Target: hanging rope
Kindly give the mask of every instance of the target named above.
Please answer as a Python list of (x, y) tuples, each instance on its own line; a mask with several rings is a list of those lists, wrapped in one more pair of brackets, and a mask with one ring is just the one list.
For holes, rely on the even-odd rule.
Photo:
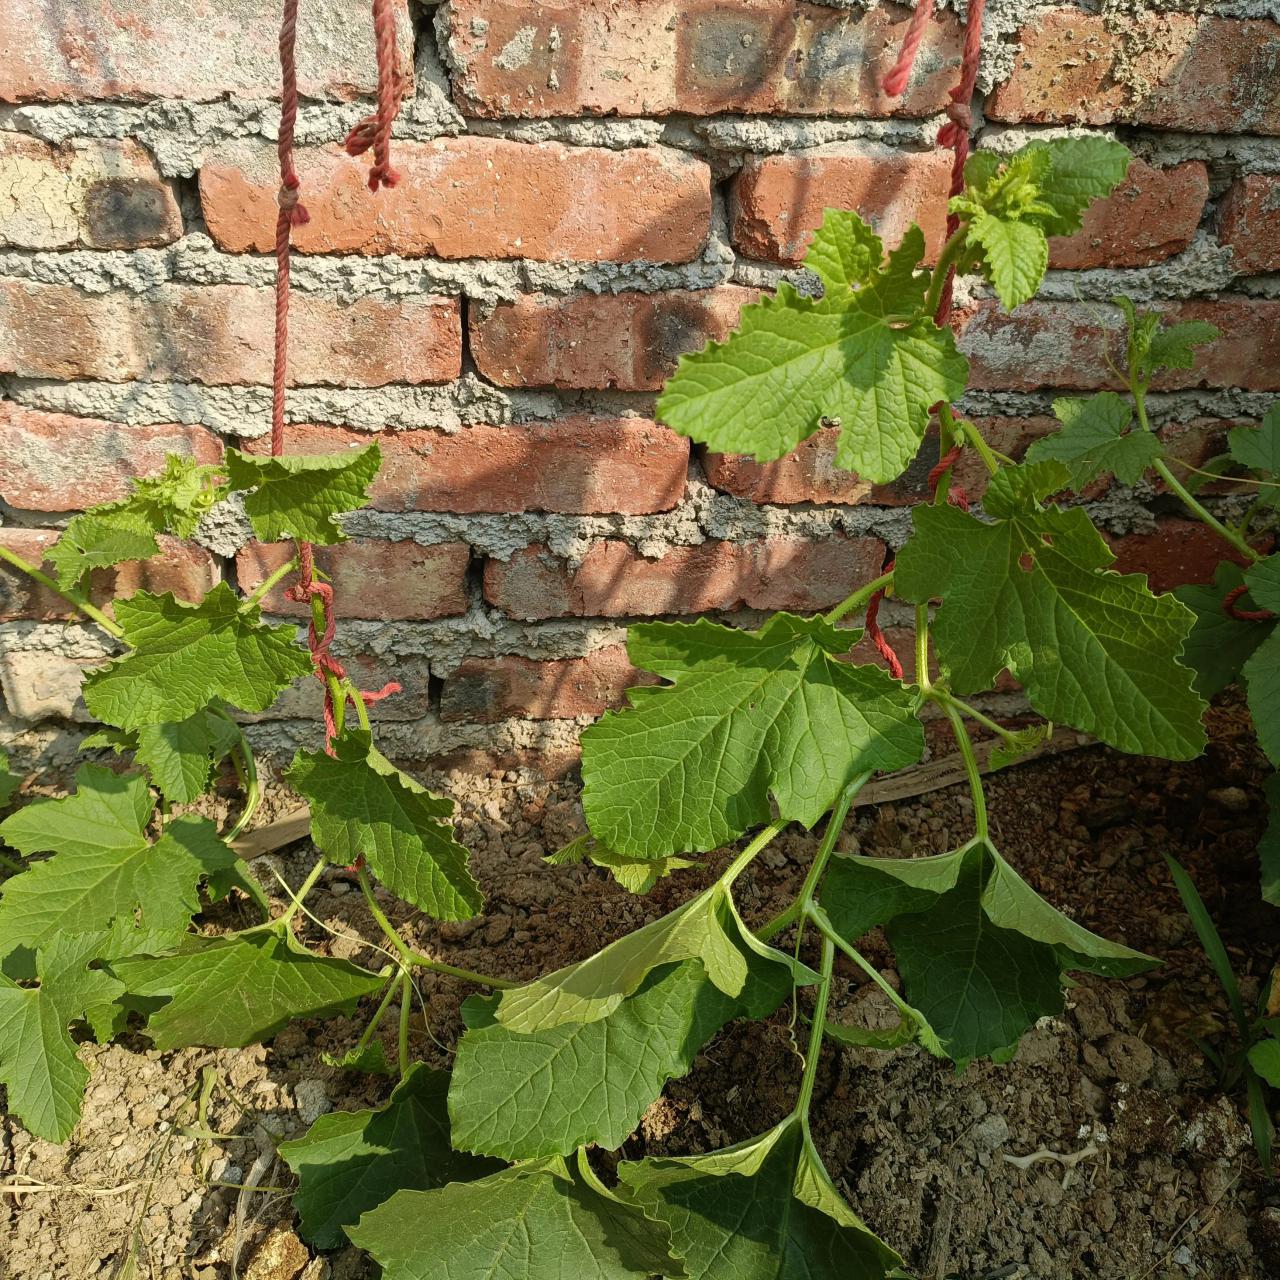
[[(288, 379), (288, 333), (293, 229), (309, 222), (309, 214), (300, 201), (301, 180), (296, 169), (294, 151), (298, 103), (297, 73), (295, 52), (299, 0), (284, 0), (279, 46), (282, 81), (281, 116), (278, 145), (280, 180), (276, 239), (275, 334), (272, 392), (271, 451), (273, 457), (284, 453), (285, 398)], [(332, 682), (346, 680), (346, 669), (329, 651), (337, 629), (332, 586), (315, 578), (314, 548), (309, 542), (298, 542), (299, 581), (285, 592), (287, 599), (312, 606), (307, 640), (316, 674), (324, 688), (324, 714), (326, 750), (332, 751), (331, 743), (338, 730)], [(375, 118), (375, 168), (380, 182), (393, 186), (396, 176), (389, 166), (389, 134), (399, 100), (394, 97), (394, 24), (387, 0), (374, 0), (379, 72), (379, 109)], [(376, 693), (357, 692), (365, 706), (401, 690), (400, 684), (391, 681)], [(384, 29), (391, 32), (384, 49)], [(384, 83), (392, 86), (384, 98)], [(371, 175), (371, 189), (378, 187)]]
[(1267, 622), (1275, 619), (1277, 615), (1269, 609), (1253, 610), (1242, 609), (1237, 606), (1237, 601), (1249, 591), (1247, 585), (1242, 585), (1231, 590), (1224, 599), (1222, 605), (1223, 610), (1226, 615), (1238, 621), (1247, 622)]
[[(886, 662), (889, 672), (894, 679), (901, 681), (904, 677), (904, 671), (901, 661), (878, 625), (878, 613), (886, 593), (882, 588), (872, 596), (867, 606), (865, 618), (866, 631), (878, 653)], [(886, 568), (886, 572), (892, 571), (896, 562), (892, 559)]]
[(344, 142), (348, 155), (359, 156), (372, 149), (374, 153), (374, 162), (367, 179), (370, 190), (376, 193), (381, 186), (393, 187), (399, 182), (399, 174), (390, 164), (390, 139), (392, 127), (408, 84), (408, 77), (400, 72), (397, 66), (395, 17), (389, 0), (372, 0), (378, 75), (378, 109), (353, 127)]

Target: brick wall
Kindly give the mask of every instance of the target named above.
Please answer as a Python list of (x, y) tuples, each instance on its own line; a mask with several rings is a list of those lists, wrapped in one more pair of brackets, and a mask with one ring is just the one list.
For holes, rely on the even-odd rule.
[[(375, 76), (366, 0), (307, 0), (299, 40), (303, 94), (299, 163), (312, 222), (298, 233), (289, 448), (325, 452), (378, 436), (387, 460), (369, 511), (350, 520), (351, 541), (321, 555), (337, 586), (344, 653), (369, 685), (395, 674), (407, 691), (375, 708), (393, 754), (489, 767), (571, 761), (577, 731), (636, 681), (622, 644), (629, 619), (827, 607), (882, 569), (925, 491), (928, 455), (892, 486), (834, 470), (828, 432), (771, 465), (695, 450), (653, 421), (653, 397), (678, 355), (728, 331), (741, 306), (795, 267), (824, 206), (857, 207), (890, 242), (917, 220), (935, 253), (943, 232), (947, 162), (931, 146), (958, 62), (960, 25), (951, 13), (932, 26), (906, 97), (890, 103), (877, 87), (903, 35), (907, 8), (782, 0), (477, 0), (401, 5), (399, 47), (416, 80), (396, 133), (400, 187), (374, 197), (337, 142), (368, 107)], [(36, 560), (68, 512), (123, 493), (128, 474), (156, 470), (168, 451), (215, 459), (225, 444), (262, 449), (270, 372), (277, 0), (222, 0), (197, 19), (180, 0), (79, 0), (55, 23), (39, 0), (13, 0), (0, 11), (0, 538)], [(1170, 377), (1152, 403), (1163, 433), (1189, 462), (1209, 457), (1227, 426), (1256, 418), (1280, 388), (1280, 34), (1267, 0), (1075, 7), (1008, 0), (989, 6), (980, 141), (1001, 148), (1062, 127), (1111, 131), (1137, 152), (1128, 182), (1072, 238), (1055, 240), (1043, 298), (1006, 316), (976, 282), (960, 282), (958, 324), (974, 375), (966, 405), (999, 447), (1016, 455), (1048, 428), (1055, 393), (1105, 386), (1119, 319), (1107, 300), (1120, 289), (1175, 316), (1208, 318), (1225, 331), (1196, 371)], [(50, 595), (0, 572), (0, 738), (36, 741), (83, 717), (78, 672), (103, 652)], [(1205, 576), (1222, 549), (1155, 489), (1098, 491), (1090, 498), (1126, 569), (1146, 569), (1161, 588)], [(95, 578), (95, 596), (146, 587), (193, 597), (221, 577), (250, 589), (283, 555), (223, 520), (197, 546), (166, 543), (162, 557)], [(300, 686), (254, 726), (263, 745), (283, 749), (313, 733), (318, 689)], [(266, 607), (289, 617), (296, 608), (274, 594)]]

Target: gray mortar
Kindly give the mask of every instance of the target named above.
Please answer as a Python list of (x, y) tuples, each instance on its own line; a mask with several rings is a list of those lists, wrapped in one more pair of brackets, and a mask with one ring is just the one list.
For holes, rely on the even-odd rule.
[(5, 623), (0, 629), (0, 654), (24, 652), (45, 652), (80, 661), (102, 661), (120, 651), (105, 633), (90, 625), (75, 623), (44, 623), (19, 620)]
[[(117, 421), (127, 425), (179, 423), (205, 426), (224, 435), (252, 438), (267, 433), (270, 421), (270, 389), (265, 387), (221, 386), (157, 382), (119, 383), (10, 378), (1, 380), (6, 397), (27, 407)], [(379, 388), (291, 388), (286, 401), (286, 420), (296, 423), (320, 422), (366, 430), (432, 428), (452, 433), (472, 425), (500, 425), (512, 419), (509, 397), (468, 372), (447, 386), (391, 386)]]
[(215, 555), (229, 559), (253, 539), (253, 530), (244, 508), (244, 494), (234, 493), (216, 505), (200, 520), (194, 535), (194, 541)]

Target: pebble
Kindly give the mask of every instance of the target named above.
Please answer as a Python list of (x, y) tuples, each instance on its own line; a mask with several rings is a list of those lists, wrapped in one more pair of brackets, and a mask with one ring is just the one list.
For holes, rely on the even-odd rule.
[(293, 1089), (298, 1116), (307, 1124), (311, 1124), (322, 1115), (331, 1110), (332, 1105), (328, 1097), (324, 1083), (320, 1079), (308, 1078), (299, 1081)]
[(1229, 786), (1210, 790), (1207, 794), (1209, 800), (1220, 807), (1232, 813), (1242, 813), (1247, 811), (1251, 806), (1249, 795), (1245, 790), (1237, 786)]

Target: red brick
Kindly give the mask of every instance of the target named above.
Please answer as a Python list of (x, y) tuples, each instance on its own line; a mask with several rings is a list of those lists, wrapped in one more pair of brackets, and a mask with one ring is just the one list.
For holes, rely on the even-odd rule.
[(513, 718), (560, 719), (597, 715), (624, 704), (626, 690), (636, 685), (657, 683), (657, 678), (632, 666), (623, 646), (609, 646), (582, 657), (541, 661), (515, 655), (467, 659), (445, 679), (441, 695), (440, 720), (447, 722), (465, 721), (487, 723)]
[(1218, 206), (1218, 239), (1231, 248), (1236, 268), (1243, 273), (1266, 272), (1280, 270), (1280, 175), (1248, 174), (1234, 182)]
[(745, 542), (709, 541), (696, 546), (675, 548), (659, 559), (647, 559), (625, 542), (608, 540), (595, 543), (576, 569), (541, 546), (528, 547), (507, 561), (489, 560), (484, 571), (484, 598), (510, 616), (527, 620), (565, 616), (652, 616), (750, 608), (810, 612), (830, 607), (881, 572), (886, 548), (878, 539), (835, 536), (819, 541), (781, 538)]
[[(430, 619), (464, 613), (469, 605), (465, 579), (471, 551), (465, 543), (453, 542), (424, 546), (412, 541), (395, 542), (375, 539), (354, 539), (333, 546), (316, 548), (316, 564), (332, 581), (340, 616), (383, 621)], [(293, 554), (292, 543), (255, 544), (243, 548), (236, 556), (237, 581), (242, 590), (250, 592)], [(308, 612), (304, 605), (284, 599), (285, 586), (276, 587), (266, 597), (263, 606), (265, 612), (301, 616)]]
[(1182, 585), (1211, 582), (1217, 565), (1224, 560), (1244, 564), (1244, 558), (1215, 532), (1197, 520), (1170, 517), (1159, 519), (1153, 533), (1134, 533), (1118, 536), (1104, 534), (1116, 558), (1113, 568), (1121, 573), (1146, 573), (1153, 592), (1164, 593)]
[[(710, 228), (710, 169), (704, 162), (680, 151), (657, 147), (619, 151), (554, 143), (528, 144), (488, 137), (461, 137), (422, 143), (397, 141), (394, 159), (402, 180), (394, 190), (372, 198), (366, 186), (370, 157), (352, 158), (336, 147), (303, 149), (297, 156), (310, 223), (294, 232), (295, 247), (307, 253), (351, 252), (451, 258), (487, 257), (550, 260), (684, 262), (703, 250)], [(274, 147), (245, 142), (232, 144), (207, 159), (200, 175), (201, 202), (209, 229), (219, 246), (232, 252), (269, 251), (274, 243), (278, 181)]]
[(1135, 156), (1125, 180), (1107, 199), (1092, 204), (1084, 215), (1082, 229), (1070, 237), (1053, 237), (1050, 241), (1050, 266), (1055, 268), (1138, 267), (1151, 265), (1186, 249), (1194, 238), (1209, 192), (1207, 167), (1200, 161), (1189, 161), (1164, 169), (1154, 168)]
[(71, 248), (120, 249), (167, 245), (178, 239), (184, 230), (181, 214), (171, 185), (162, 180), (149, 154), (134, 141), (74, 140), (58, 147), (19, 133), (0, 133), (0, 245), (31, 249)]
[(46, 511), (78, 510), (127, 496), (131, 492), (130, 477), (153, 475), (163, 470), (167, 454), (175, 454), (211, 464), (220, 460), (223, 448), (217, 437), (202, 427), (183, 425), (122, 425), (112, 422), (28, 409), (9, 402), (0, 402), (0, 499), (16, 509)]
[[(196, 286), (162, 285), (144, 295), (122, 292), (87, 294), (71, 286), (11, 280), (0, 283), (0, 371), (36, 378), (183, 381), (220, 385), (269, 384), (272, 372), (274, 315), (271, 289), (240, 285)], [(391, 299), (369, 296), (347, 304), (308, 293), (295, 293), (291, 312), (290, 374), (293, 385), (377, 386), (395, 382), (445, 382), (457, 376), (461, 366), (460, 304), (454, 299), (420, 296)]]
[[(1115, 362), (1123, 360), (1121, 316), (1117, 310), (1092, 303), (1029, 302), (1009, 315), (991, 301), (956, 317), (962, 351), (970, 358), (970, 386), (983, 389), (1038, 390), (1048, 387), (1091, 389), (1121, 386), (1105, 366), (1108, 353)], [(1280, 390), (1280, 301), (1228, 296), (1215, 300), (1160, 305), (1157, 309), (1171, 321), (1201, 320), (1216, 325), (1224, 336), (1199, 349), (1196, 368), (1162, 374), (1155, 385), (1163, 390), (1201, 386)]]
[[(391, 511), (435, 510), (462, 513), (544, 511), (574, 514), (643, 514), (670, 509), (679, 502), (686, 487), (689, 442), (648, 419), (573, 417), (550, 423), (474, 426), (453, 434), (424, 430), (389, 432), (375, 437), (382, 452), (382, 469), (371, 490), (373, 508)], [(335, 452), (369, 444), (370, 434), (336, 427), (307, 425), (286, 427), (286, 452), (308, 454)], [(253, 453), (268, 453), (268, 442), (256, 439), (245, 446)]]
[[(703, 464), (709, 481), (716, 489), (758, 503), (820, 503), (902, 505), (929, 499), (928, 476), (938, 458), (936, 434), (927, 439), (918, 458), (904, 474), (889, 485), (876, 485), (861, 479), (856, 473), (838, 468), (834, 460), (840, 430), (827, 427), (816, 432), (791, 453), (763, 464), (745, 455), (707, 453)], [(1049, 417), (983, 418), (975, 420), (991, 446), (1019, 459), (1032, 441), (1058, 428), (1057, 420)], [(970, 498), (977, 501), (985, 491), (988, 476), (984, 465), (971, 450), (965, 451), (953, 470), (953, 483), (962, 486)]]
[(497, 118), (592, 114), (621, 116), (732, 112), (863, 116), (926, 115), (944, 108), (959, 60), (960, 28), (952, 13), (931, 22), (907, 93), (897, 101), (884, 95), (876, 68), (888, 67), (902, 40), (911, 11), (889, 3), (867, 11), (777, 0), (555, 0), (530, 5), (526, 0), (454, 0), (447, 10), (455, 96), (468, 114)]
[(928, 261), (933, 262), (944, 240), (951, 164), (950, 152), (911, 152), (862, 144), (842, 144), (748, 160), (733, 185), (733, 239), (740, 251), (752, 258), (791, 264), (800, 262), (827, 208), (854, 209), (870, 223), (889, 247), (895, 246), (912, 223), (919, 223), (926, 236)]
[(531, 293), (487, 311), (473, 303), (469, 317), (469, 344), (479, 372), (498, 385), (637, 390), (658, 390), (673, 371), (679, 355), (703, 348), (709, 340), (724, 340), (736, 324), (741, 307), (759, 299), (760, 291), (733, 285), (705, 291), (561, 296)]
[(1119, 20), (1066, 7), (1035, 12), (1034, 19), (1020, 30), (1012, 75), (987, 101), (987, 116), (1004, 121), (1104, 124), (1121, 122), (1206, 133), (1280, 133), (1280, 100), (1273, 68), (1280, 57), (1280, 24), (1267, 20), (1236, 20), (1176, 13), (1138, 13)]
[[(9, 0), (0, 10), (0, 101), (178, 98), (196, 100), (279, 97), (280, 81), (277, 47), (280, 13), (278, 0), (219, 0), (215, 3), (175, 4), (173, 0), (77, 0), (51, 9), (47, 0)], [(304, 96), (349, 98), (375, 90), (377, 82), (369, 7), (365, 0), (309, 0), (301, 6), (297, 56), (300, 89)], [(411, 67), (413, 39), (405, 0), (394, 0), (400, 65)]]
[[(144, 590), (155, 593), (171, 592), (180, 600), (197, 604), (221, 577), (214, 559), (206, 550), (163, 535), (159, 536), (160, 553), (148, 560), (95, 571), (89, 577), (89, 599), (110, 611), (110, 602)], [(77, 616), (71, 606), (57, 594), (0, 561), (0, 620), (19, 618), (41, 621), (63, 620)], [(52, 566), (45, 561), (45, 554), (61, 535), (55, 530), (0, 528), (0, 543), (52, 577)]]
[[(400, 655), (386, 656), (338, 654), (347, 673), (359, 689), (378, 692), (393, 680), (402, 686), (400, 692), (372, 703), (368, 709), (373, 721), (398, 721), (419, 719), (431, 713), (429, 661), (425, 658)], [(317, 721), (323, 717), (324, 690), (317, 679), (305, 679), (288, 686), (265, 712), (257, 714), (237, 713), (239, 718), (251, 723), (287, 719)]]

